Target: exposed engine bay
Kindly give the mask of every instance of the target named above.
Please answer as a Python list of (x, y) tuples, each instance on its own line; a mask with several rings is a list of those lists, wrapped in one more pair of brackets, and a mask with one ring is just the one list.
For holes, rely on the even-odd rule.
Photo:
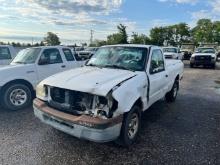
[(48, 93), (48, 105), (52, 107), (73, 115), (87, 115), (95, 117), (100, 117), (105, 119), (110, 118), (114, 117), (113, 116), (114, 111), (117, 109), (118, 105), (117, 101), (112, 98), (110, 94), (106, 97), (93, 95), (92, 94), (75, 91), (53, 87), (47, 87)]

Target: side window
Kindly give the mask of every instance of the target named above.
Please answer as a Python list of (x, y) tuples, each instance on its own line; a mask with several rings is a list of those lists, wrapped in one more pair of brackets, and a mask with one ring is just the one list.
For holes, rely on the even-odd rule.
[(74, 58), (72, 53), (70, 49), (65, 48), (64, 50), (63, 48), (63, 52), (67, 61), (74, 61)]
[(52, 49), (45, 49), (42, 54), (39, 61), (39, 64), (42, 65), (52, 64), (61, 63), (63, 62), (60, 54), (59, 50), (55, 48), (50, 48)]
[(0, 58), (1, 60), (12, 59), (10, 51), (8, 47), (0, 47)]
[(161, 72), (165, 70), (164, 61), (163, 55), (161, 51), (159, 49), (157, 50), (153, 50), (151, 59), (150, 70), (150, 74), (153, 74)]

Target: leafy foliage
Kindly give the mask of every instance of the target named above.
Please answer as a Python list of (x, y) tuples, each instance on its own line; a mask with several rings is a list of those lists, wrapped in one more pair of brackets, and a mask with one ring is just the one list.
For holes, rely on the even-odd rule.
[(44, 38), (44, 42), (48, 44), (46, 45), (53, 46), (60, 45), (61, 41), (60, 43), (59, 37), (54, 33), (50, 32), (48, 32), (46, 37)]
[(133, 32), (133, 34), (132, 34), (130, 43), (133, 44), (151, 44), (150, 38), (147, 36), (143, 34), (138, 35), (140, 34)]
[(121, 24), (117, 26), (118, 31), (119, 32), (108, 36), (107, 39), (107, 44), (111, 45), (116, 44), (127, 44), (128, 42), (128, 37), (126, 29), (127, 27)]

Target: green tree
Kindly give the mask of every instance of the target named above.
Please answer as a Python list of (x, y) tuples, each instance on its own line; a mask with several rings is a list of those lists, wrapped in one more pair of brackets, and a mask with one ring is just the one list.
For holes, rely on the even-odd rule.
[(44, 42), (42, 40), (40, 43), (40, 46), (45, 46)]
[(152, 44), (156, 45), (161, 46), (163, 45), (167, 37), (166, 30), (166, 28), (162, 27), (154, 27), (156, 28), (152, 28), (150, 31), (150, 36)]
[(128, 42), (128, 37), (126, 29), (127, 27), (121, 24), (117, 26), (118, 31), (119, 32), (108, 36), (107, 39), (107, 44), (111, 45), (116, 44), (127, 44)]
[(133, 44), (150, 44), (151, 42), (148, 36), (144, 35), (145, 34), (140, 34), (140, 35), (137, 33), (133, 32), (133, 34), (132, 34), (130, 43)]
[(44, 42), (48, 44), (47, 45), (51, 46), (60, 45), (61, 42), (60, 41), (59, 37), (55, 34), (51, 32), (48, 32), (46, 37), (44, 38)]
[(166, 45), (171, 45), (176, 46), (180, 45), (185, 42), (189, 42), (190, 38), (190, 30), (189, 26), (185, 23), (179, 23), (181, 24), (177, 24), (163, 27), (156, 27), (152, 29), (151, 28), (150, 35), (151, 39), (154, 45), (155, 44), (161, 46), (165, 44)]
[(210, 43), (214, 42), (214, 36), (213, 29), (214, 27), (212, 21), (209, 19), (200, 19), (197, 23), (196, 27), (192, 29), (192, 35), (195, 42), (198, 43), (202, 42), (205, 43)]
[(214, 42), (216, 42), (220, 43), (220, 21), (217, 21), (213, 22), (213, 34), (214, 40), (213, 38)]

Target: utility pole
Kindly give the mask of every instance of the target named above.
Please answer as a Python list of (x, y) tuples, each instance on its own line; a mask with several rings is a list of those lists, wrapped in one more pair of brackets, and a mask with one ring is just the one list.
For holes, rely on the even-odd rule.
[(32, 47), (33, 45), (34, 37), (33, 39), (33, 37), (31, 38), (32, 42)]
[(91, 33), (90, 40), (90, 44), (94, 43), (93, 42), (93, 40), (94, 30), (91, 30), (90, 33)]

